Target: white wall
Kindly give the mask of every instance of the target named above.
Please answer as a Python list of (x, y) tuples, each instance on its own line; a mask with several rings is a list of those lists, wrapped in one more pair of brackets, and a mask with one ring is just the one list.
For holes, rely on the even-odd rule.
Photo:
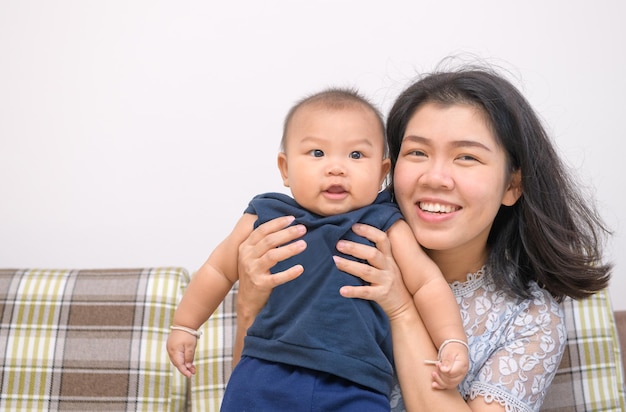
[(611, 287), (615, 308), (626, 309), (626, 300), (617, 292), (626, 290), (625, 221), (621, 210), (625, 202), (624, 166), (624, 97), (626, 93), (626, 6), (622, 1), (537, 1), (515, 2), (458, 0), (442, 2), (349, 0), (343, 1), (253, 1), (235, 2), (197, 1), (16, 1), (0, 0), (0, 267), (115, 267), (179, 265), (194, 271), (235, 222), (252, 195), (266, 190), (283, 191), (275, 164), (282, 119), (289, 106), (302, 95), (330, 85), (355, 86), (378, 102), (384, 111), (416, 72), (431, 69), (446, 55), (470, 52), (510, 70), (513, 78), (541, 114), (567, 160), (578, 171), (583, 182), (594, 190), (604, 217), (615, 231), (608, 252), (617, 265)]

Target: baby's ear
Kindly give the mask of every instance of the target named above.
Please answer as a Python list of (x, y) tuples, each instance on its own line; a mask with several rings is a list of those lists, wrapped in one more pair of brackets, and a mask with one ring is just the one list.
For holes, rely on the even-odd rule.
[(521, 171), (522, 170), (518, 169), (511, 174), (509, 183), (507, 188), (503, 196), (502, 204), (506, 206), (513, 206), (522, 195), (522, 184)]
[(379, 186), (382, 187), (389, 172), (391, 167), (391, 163), (390, 159), (386, 158), (387, 159), (383, 159), (381, 169), (381, 175), (380, 179)]
[(289, 188), (288, 175), (288, 165), (287, 156), (284, 152), (280, 152), (277, 157), (277, 165), (281, 174), (284, 186)]

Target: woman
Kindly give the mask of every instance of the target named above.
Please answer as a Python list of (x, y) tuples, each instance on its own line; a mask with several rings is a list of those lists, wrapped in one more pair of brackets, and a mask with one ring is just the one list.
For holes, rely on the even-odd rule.
[[(352, 230), (376, 243), (376, 248), (343, 241), (336, 246), (340, 252), (369, 261), (369, 265), (335, 257), (338, 268), (369, 282), (371, 286), (346, 286), (341, 289), (343, 297), (375, 300), (387, 312), (391, 325), (396, 371), (407, 410), (478, 411), (538, 411), (561, 359), (566, 338), (562, 313), (557, 303), (564, 297), (582, 298), (608, 286), (610, 265), (602, 263), (600, 238), (608, 232), (599, 217), (573, 183), (532, 108), (514, 86), (495, 73), (485, 69), (469, 68), (427, 75), (407, 88), (397, 99), (388, 116), (387, 136), (392, 164), (392, 182), (389, 188), (419, 243), (450, 284), (459, 305), (470, 348), (471, 367), (465, 379), (456, 390), (434, 390), (432, 381), (439, 378), (433, 368), (423, 362), (437, 354), (396, 268), (385, 233), (368, 226), (356, 225)], [(301, 267), (296, 267), (269, 277), (269, 267), (307, 246), (298, 241), (279, 247), (297, 238), (303, 227), (286, 227), (290, 218), (281, 218), (259, 228), (240, 249), (239, 337), (261, 307), (272, 287), (300, 275)], [(402, 410), (402, 402), (393, 397), (391, 409)]]

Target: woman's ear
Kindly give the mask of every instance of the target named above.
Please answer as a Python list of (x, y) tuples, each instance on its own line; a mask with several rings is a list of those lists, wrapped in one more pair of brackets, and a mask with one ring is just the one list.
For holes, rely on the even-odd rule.
[(285, 187), (289, 187), (288, 178), (288, 165), (287, 156), (284, 152), (280, 152), (278, 155), (277, 160), (277, 165), (282, 177), (283, 183)]
[(518, 169), (511, 174), (509, 183), (507, 188), (503, 196), (502, 204), (506, 206), (513, 206), (522, 195), (522, 186), (521, 171), (522, 170)]

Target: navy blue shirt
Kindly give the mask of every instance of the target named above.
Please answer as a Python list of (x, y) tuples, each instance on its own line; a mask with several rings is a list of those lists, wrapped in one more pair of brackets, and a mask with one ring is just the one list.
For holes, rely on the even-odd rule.
[(296, 218), (293, 224), (304, 224), (308, 231), (303, 238), (307, 243), (307, 249), (300, 254), (277, 264), (271, 271), (275, 273), (297, 264), (303, 265), (304, 273), (296, 279), (273, 289), (268, 302), (249, 329), (244, 344), (243, 355), (307, 368), (333, 374), (388, 395), (391, 391), (393, 379), (393, 361), (390, 329), (387, 316), (377, 303), (368, 300), (344, 298), (339, 293), (340, 286), (349, 285), (363, 285), (362, 280), (337, 269), (331, 256), (340, 254), (335, 247), (337, 242), (342, 239), (368, 244), (373, 243), (353, 233), (350, 226), (358, 222), (374, 226), (385, 231), (402, 216), (387, 191), (380, 193), (373, 204), (344, 214), (329, 216), (321, 216), (305, 210), (290, 197), (279, 193), (268, 193), (254, 197), (245, 212), (258, 215), (255, 227), (278, 216), (292, 215)]

